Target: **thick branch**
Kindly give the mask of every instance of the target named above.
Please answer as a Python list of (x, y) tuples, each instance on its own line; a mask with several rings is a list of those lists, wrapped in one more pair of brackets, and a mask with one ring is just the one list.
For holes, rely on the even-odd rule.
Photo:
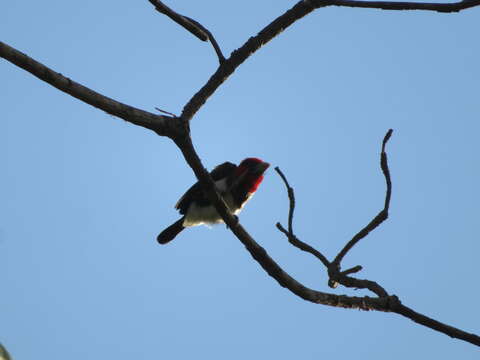
[[(424, 315), (417, 313), (401, 304), (396, 296), (388, 296), (376, 298), (364, 297), (353, 297), (342, 295), (337, 295), (318, 291), (308, 288), (286, 273), (268, 254), (265, 249), (256, 242), (229, 212), (225, 204), (216, 191), (215, 186), (208, 172), (203, 166), (200, 159), (196, 153), (189, 137), (181, 139), (177, 138), (176, 143), (180, 148), (185, 159), (206, 191), (209, 198), (225, 222), (238, 239), (242, 242), (251, 255), (269, 275), (275, 279), (281, 286), (286, 288), (296, 295), (303, 299), (314, 303), (337, 307), (351, 308), (389, 312), (395, 312), (416, 322), (448, 335), (471, 343), (480, 346), (480, 337), (463, 331), (429, 318)], [(353, 279), (361, 282), (366, 280)]]
[(227, 225), (236, 236), (244, 245), (252, 256), (270, 276), (274, 278), (279, 284), (305, 300), (315, 303), (338, 307), (349, 308), (355, 308), (365, 310), (390, 311), (388, 307), (389, 305), (388, 298), (352, 297), (321, 292), (306, 287), (288, 274), (269, 256), (265, 249), (256, 242), (239, 223), (237, 218), (231, 215), (226, 205), (219, 195), (216, 190), (215, 185), (208, 172), (203, 166), (200, 159), (196, 153), (189, 136), (181, 139), (177, 138), (175, 141), (182, 152), (185, 159), (206, 191), (206, 194), (221, 216)]
[(344, 0), (311, 0), (312, 5), (316, 7), (335, 6), (378, 9), (387, 10), (421, 10), (448, 13), (456, 12), (480, 5), (480, 0), (469, 0), (452, 3), (434, 3), (412, 2), (400, 2), (378, 1), (366, 1)]
[(480, 5), (480, 0), (469, 0), (452, 3), (429, 3), (366, 1), (342, 0), (304, 0), (300, 1), (268, 25), (255, 36), (250, 38), (246, 43), (236, 50), (232, 52), (231, 56), (225, 60), (204, 86), (195, 94), (185, 106), (182, 113), (182, 117), (188, 122), (206, 101), (231, 74), (249, 57), (261, 47), (267, 43), (288, 27), (314, 10), (318, 8), (330, 6), (338, 6), (381, 9), (388, 10), (425, 10), (443, 12), (456, 12)]
[(136, 125), (144, 127), (155, 131), (160, 135), (169, 135), (173, 133), (168, 123), (172, 123), (169, 117), (153, 114), (131, 106), (122, 103), (105, 96), (90, 89), (70, 79), (40, 63), (21, 52), (0, 41), (0, 56), (60, 90), (84, 102), (102, 110), (112, 115), (116, 116)]

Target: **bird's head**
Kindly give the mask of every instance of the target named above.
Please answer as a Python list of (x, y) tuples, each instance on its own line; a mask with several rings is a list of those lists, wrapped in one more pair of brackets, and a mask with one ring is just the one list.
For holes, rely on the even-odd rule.
[(236, 169), (235, 174), (237, 181), (242, 185), (248, 187), (247, 192), (252, 193), (256, 191), (259, 185), (263, 179), (263, 175), (270, 165), (269, 163), (265, 162), (260, 159), (256, 158), (246, 158), (240, 163)]

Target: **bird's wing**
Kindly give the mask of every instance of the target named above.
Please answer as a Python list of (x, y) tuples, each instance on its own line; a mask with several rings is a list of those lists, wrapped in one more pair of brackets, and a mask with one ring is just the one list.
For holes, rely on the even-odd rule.
[(211, 176), (214, 181), (217, 181), (221, 179), (226, 178), (233, 173), (237, 166), (235, 164), (228, 162), (226, 162), (219, 165), (213, 169), (210, 173)]
[[(203, 191), (198, 181), (193, 185), (192, 185), (178, 201), (174, 207), (179, 210), (181, 214), (185, 214), (189, 206), (194, 199), (201, 206), (210, 204)], [(236, 169), (236, 165), (229, 162), (225, 162), (218, 166), (213, 169), (210, 173), (211, 177), (215, 182), (227, 177)]]

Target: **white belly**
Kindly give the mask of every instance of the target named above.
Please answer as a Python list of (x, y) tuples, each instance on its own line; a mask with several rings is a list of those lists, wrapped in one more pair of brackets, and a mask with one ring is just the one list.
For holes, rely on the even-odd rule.
[[(195, 226), (205, 224), (212, 224), (223, 223), (223, 219), (219, 215), (215, 208), (211, 205), (204, 207), (197, 206), (195, 203), (192, 203), (188, 209), (183, 223), (184, 227)], [(236, 209), (231, 195), (224, 195), (224, 198), (228, 207), (233, 215), (238, 214), (241, 210), (243, 206)]]

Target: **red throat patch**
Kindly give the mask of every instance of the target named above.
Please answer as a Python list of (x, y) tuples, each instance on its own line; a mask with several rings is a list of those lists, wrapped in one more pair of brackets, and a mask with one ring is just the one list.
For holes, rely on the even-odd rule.
[[(263, 173), (268, 167), (270, 165), (257, 158), (245, 158), (240, 164), (237, 168), (235, 172), (235, 178), (241, 179), (238, 185), (240, 186), (245, 193), (253, 194), (257, 189), (260, 184), (264, 179)], [(261, 164), (264, 164), (264, 168), (260, 170)]]
[(246, 180), (249, 185), (248, 193), (254, 193), (257, 189), (261, 182), (263, 181), (264, 177), (263, 175), (262, 175), (255, 178), (250, 178)]

